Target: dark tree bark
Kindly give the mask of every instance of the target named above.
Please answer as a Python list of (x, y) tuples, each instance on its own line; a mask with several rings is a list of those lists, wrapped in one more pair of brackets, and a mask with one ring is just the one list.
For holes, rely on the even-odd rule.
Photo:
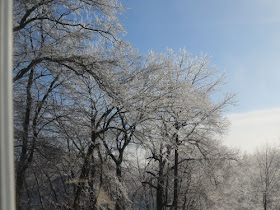
[[(175, 141), (176, 145), (174, 157), (174, 183), (173, 200), (173, 206), (174, 210), (177, 210), (178, 208), (178, 173), (179, 157), (178, 149), (179, 143), (178, 134), (176, 134)], [(179, 129), (177, 124), (175, 125), (177, 130)]]
[(33, 82), (33, 78), (34, 70), (33, 68), (30, 72), (28, 82), (26, 88), (26, 102), (25, 115), (23, 124), (22, 141), (20, 158), (19, 160), (16, 167), (16, 205), (18, 210), (22, 210), (22, 194), (24, 184), (24, 180), (25, 172), (28, 167), (28, 161), (27, 163), (28, 155), (28, 138), (30, 122), (31, 111), (32, 101), (31, 89)]
[(266, 193), (264, 193), (263, 198), (263, 204), (264, 210), (267, 210), (267, 197)]
[(163, 161), (162, 156), (159, 159), (158, 168), (159, 166), (158, 178), (156, 192), (156, 202), (157, 210), (163, 210), (164, 206), (164, 186), (164, 169), (165, 161)]
[(79, 177), (78, 184), (75, 194), (74, 202), (73, 207), (74, 210), (79, 210), (80, 208), (80, 198), (82, 191), (84, 187), (85, 178), (86, 179), (87, 179), (89, 174), (90, 168), (90, 162), (91, 158), (90, 158), (93, 153), (95, 146), (94, 144), (91, 144), (88, 149), (82, 168), (81, 173)]

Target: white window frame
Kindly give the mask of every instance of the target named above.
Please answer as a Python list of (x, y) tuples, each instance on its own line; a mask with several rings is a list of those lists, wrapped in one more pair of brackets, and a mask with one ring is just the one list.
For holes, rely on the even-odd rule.
[(14, 164), (13, 141), (13, 98), (12, 85), (13, 87), (12, 78), (12, 26), (13, 22), (12, 9), (13, 4), (12, 0), (0, 0), (0, 210), (15, 210), (15, 195), (14, 172)]

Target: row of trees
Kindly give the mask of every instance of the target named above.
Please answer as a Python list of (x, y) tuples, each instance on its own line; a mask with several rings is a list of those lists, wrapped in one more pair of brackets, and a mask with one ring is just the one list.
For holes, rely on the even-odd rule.
[[(241, 179), (232, 177), (233, 172), (246, 173), (246, 169), (240, 171), (237, 154), (222, 145), (220, 140), (227, 128), (228, 123), (223, 114), (228, 106), (233, 103), (234, 96), (228, 93), (217, 99), (216, 94), (224, 84), (224, 75), (219, 75), (211, 65), (207, 56), (194, 57), (183, 50), (176, 53), (170, 50), (163, 54), (151, 52), (147, 55), (140, 55), (132, 46), (121, 39), (124, 31), (117, 17), (125, 10), (117, 0), (14, 0), (14, 111), (17, 209), (97, 209), (103, 204), (113, 203), (114, 209), (226, 209), (226, 205), (231, 205), (226, 196), (233, 196), (231, 201), (241, 199), (241, 194), (229, 190), (229, 186), (239, 186)], [(270, 205), (272, 188), (270, 183), (263, 194), (264, 206)]]
[(280, 209), (279, 202), (278, 203), (280, 196), (279, 190), (280, 182), (280, 155), (280, 150), (279, 145), (265, 144), (259, 149), (258, 149), (253, 153), (244, 155), (237, 160), (231, 167), (231, 171), (233, 174), (229, 175), (228, 178), (227, 184), (225, 185), (227, 189), (224, 191), (227, 196), (227, 198), (224, 203), (225, 208), (221, 209), (239, 209), (243, 210), (256, 209), (261, 210), (276, 209)]

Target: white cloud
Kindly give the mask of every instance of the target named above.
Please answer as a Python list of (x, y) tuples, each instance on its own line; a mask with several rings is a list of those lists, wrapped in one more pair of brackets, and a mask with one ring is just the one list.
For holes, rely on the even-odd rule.
[(279, 143), (280, 135), (280, 107), (278, 108), (268, 109), (264, 110), (260, 110), (244, 113), (234, 114), (228, 115), (229, 121), (230, 119), (231, 124), (228, 135), (225, 138), (224, 143), (229, 146), (241, 149), (242, 151), (246, 151), (250, 153), (254, 151), (258, 147), (262, 146), (266, 142)]

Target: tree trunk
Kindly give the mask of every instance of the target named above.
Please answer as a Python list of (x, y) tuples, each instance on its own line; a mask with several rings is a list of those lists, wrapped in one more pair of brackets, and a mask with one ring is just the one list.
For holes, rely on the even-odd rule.
[[(121, 154), (123, 153), (119, 154), (119, 158), (116, 164), (116, 176), (117, 176), (119, 181), (121, 182), (122, 174), (121, 166), (122, 162), (122, 158), (123, 154)], [(116, 203), (115, 209), (117, 210), (121, 210), (125, 208), (122, 205), (122, 199), (120, 198), (118, 198), (116, 202)]]
[(164, 176), (163, 172), (164, 166), (164, 161), (163, 163), (162, 158), (160, 158), (159, 165), (159, 169), (158, 180), (156, 192), (156, 202), (157, 208), (155, 209), (159, 210), (163, 210), (164, 204), (163, 199), (163, 197), (164, 193), (163, 195), (164, 187), (163, 189), (164, 183)]
[(86, 155), (83, 166), (82, 167), (81, 173), (78, 181), (78, 185), (76, 190), (75, 195), (73, 207), (74, 210), (79, 210), (80, 208), (80, 198), (82, 191), (84, 187), (85, 178), (86, 179), (87, 179), (89, 174), (90, 166), (90, 158), (93, 152), (95, 145), (91, 144)]
[(97, 198), (95, 188), (95, 182), (93, 178), (96, 176), (95, 163), (95, 159), (93, 154), (91, 158), (92, 165), (90, 170), (91, 172), (91, 178), (93, 179), (89, 180), (90, 194), (90, 209), (95, 210), (97, 210), (97, 205), (96, 207), (97, 202)]
[(264, 210), (267, 210), (267, 198), (266, 191), (263, 196), (263, 204)]
[(178, 155), (179, 157), (178, 150), (178, 135), (176, 135), (176, 145), (174, 157), (174, 183), (173, 200), (173, 204), (174, 210), (177, 210), (178, 208)]
[(27, 153), (28, 149), (28, 139), (29, 129), (31, 110), (32, 100), (31, 89), (33, 81), (33, 77), (34, 69), (32, 69), (29, 75), (28, 83), (26, 88), (26, 92), (27, 96), (26, 101), (25, 115), (23, 125), (22, 146), (21, 151), (20, 158), (16, 166), (16, 202), (17, 210), (21, 210), (22, 208), (22, 194), (24, 183), (24, 179), (26, 170), (28, 167), (28, 161), (27, 163), (28, 155)]

